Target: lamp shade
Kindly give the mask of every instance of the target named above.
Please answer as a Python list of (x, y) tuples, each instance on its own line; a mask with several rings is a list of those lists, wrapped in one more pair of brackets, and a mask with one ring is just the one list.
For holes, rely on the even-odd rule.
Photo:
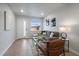
[(70, 27), (66, 26), (63, 26), (59, 27), (59, 32), (61, 33), (60, 36), (64, 39), (68, 38), (67, 37), (67, 33), (70, 32)]
[(59, 32), (70, 32), (70, 28), (66, 26), (63, 26), (59, 27)]

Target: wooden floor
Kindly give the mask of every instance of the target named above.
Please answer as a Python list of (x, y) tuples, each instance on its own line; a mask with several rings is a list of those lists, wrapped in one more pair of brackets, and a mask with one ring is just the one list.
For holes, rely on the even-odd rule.
[(32, 51), (32, 47), (31, 49), (32, 44), (32, 40), (30, 39), (18, 39), (20, 40), (16, 40), (13, 44), (4, 55), (5, 56), (33, 56)]
[[(32, 44), (33, 46), (32, 41), (32, 39), (19, 39), (18, 41), (17, 39), (7, 51), (4, 55), (5, 56), (36, 56), (37, 52), (36, 53), (35, 48), (34, 50)], [(66, 51), (66, 56), (75, 56), (77, 55), (71, 52), (67, 53)]]

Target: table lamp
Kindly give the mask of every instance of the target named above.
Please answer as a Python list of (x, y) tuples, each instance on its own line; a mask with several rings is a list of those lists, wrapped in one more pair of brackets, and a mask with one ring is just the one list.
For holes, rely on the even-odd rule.
[(60, 37), (64, 39), (68, 38), (67, 37), (67, 32), (71, 31), (70, 30), (70, 28), (66, 26), (62, 26), (60, 27), (59, 28), (59, 32), (61, 32)]

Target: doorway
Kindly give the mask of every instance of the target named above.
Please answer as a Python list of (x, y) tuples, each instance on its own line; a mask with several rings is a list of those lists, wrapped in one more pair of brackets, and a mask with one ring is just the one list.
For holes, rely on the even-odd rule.
[(24, 19), (24, 38), (28, 38), (28, 39), (32, 38), (31, 29), (31, 22), (28, 18), (28, 20)]

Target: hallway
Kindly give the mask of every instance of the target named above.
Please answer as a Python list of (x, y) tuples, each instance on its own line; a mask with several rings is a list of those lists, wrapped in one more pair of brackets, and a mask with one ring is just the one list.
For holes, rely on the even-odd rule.
[(33, 56), (32, 51), (32, 40), (30, 39), (18, 39), (20, 40), (16, 40), (8, 50), (4, 55), (5, 56)]

